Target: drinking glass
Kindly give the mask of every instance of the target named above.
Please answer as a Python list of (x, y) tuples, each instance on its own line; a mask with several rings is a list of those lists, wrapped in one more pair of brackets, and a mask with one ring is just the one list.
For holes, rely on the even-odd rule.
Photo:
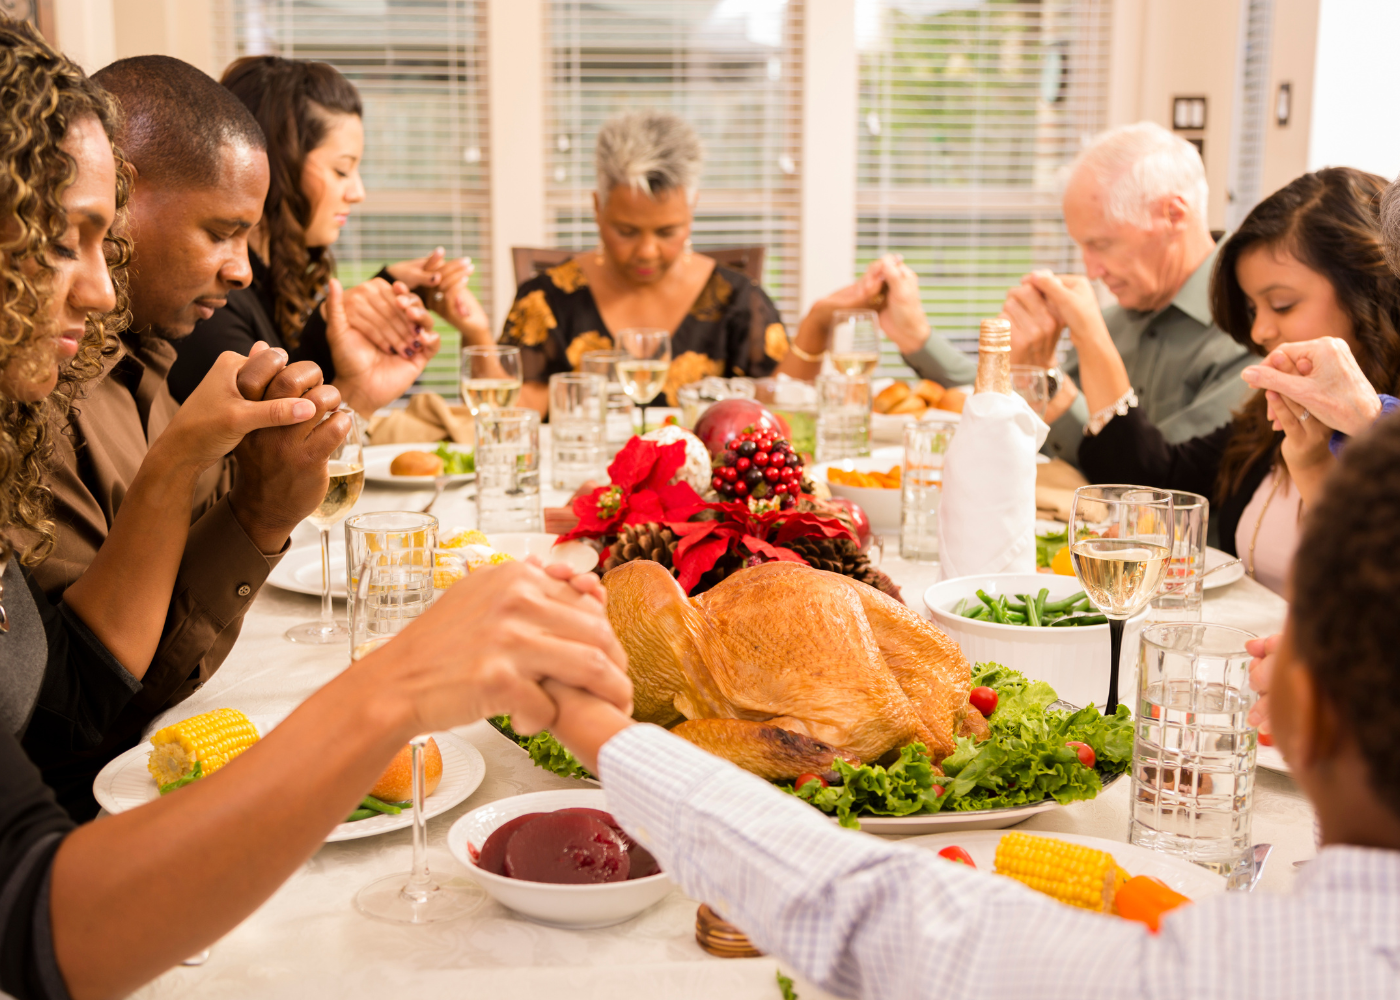
[(688, 429), (693, 429), (702, 414), (714, 403), (733, 398), (755, 399), (757, 389), (754, 380), (744, 377), (723, 378), (718, 376), (707, 376), (698, 381), (681, 386), (676, 390), (681, 411), (680, 425)]
[(1049, 383), (1047, 370), (1036, 366), (1020, 365), (1011, 365), (1011, 382), (1013, 391), (1025, 399), (1037, 416), (1044, 418), (1049, 402)]
[(435, 516), (417, 511), (382, 511), (353, 515), (345, 523), (347, 593), (349, 600), (351, 635), (356, 628), (354, 595), (358, 589), (359, 569), (371, 555), (387, 565), (423, 556), (399, 557), (402, 552), (416, 552), (437, 547), (438, 520)]
[(1209, 499), (1198, 494), (1171, 490), (1173, 500), (1174, 540), (1164, 586), (1150, 603), (1149, 622), (1179, 621), (1184, 622), (1197, 622), (1201, 620), (1203, 600), (1203, 580), (1209, 511)]
[(532, 408), (483, 409), (475, 421), (476, 444), (475, 459), (477, 490), (477, 528), (485, 532), (540, 532), (543, 527), (540, 488), (540, 414)]
[(837, 372), (846, 375), (872, 375), (879, 363), (880, 338), (878, 313), (874, 310), (858, 309), (854, 310), (836, 310), (833, 314), (831, 360)]
[(632, 408), (633, 404), (624, 391), (616, 369), (617, 362), (628, 356), (625, 352), (613, 350), (586, 351), (581, 357), (580, 370), (585, 373), (595, 373), (604, 376), (607, 382), (607, 411), (605, 436), (608, 458), (614, 456), (633, 434)]
[(1246, 716), (1257, 697), (1248, 684), (1250, 656), (1244, 645), (1254, 634), (1220, 625), (1178, 623), (1149, 626), (1142, 633), (1137, 688), (1129, 842), (1184, 858), (1224, 876), (1230, 889), (1247, 889), (1252, 877), (1251, 823), (1257, 731), (1250, 727)]
[(464, 347), (461, 352), (461, 383), (463, 399), (474, 417), (484, 409), (514, 407), (517, 401), (522, 387), (521, 353), (516, 346), (487, 345)]
[[(459, 551), (427, 548), (407, 548), (388, 553), (370, 552), (357, 570), (352, 659), (357, 660), (393, 640), (394, 636), (426, 610), (440, 594), (467, 573), (463, 557)], [(424, 810), (425, 782), (423, 750), (431, 734), (423, 733), (411, 738), (413, 859), (411, 871), (382, 877), (362, 888), (355, 897), (356, 908), (365, 915), (393, 922), (423, 924), (456, 919), (480, 905), (485, 895), (475, 886), (441, 884), (434, 879), (427, 865)]]
[(1069, 527), (1072, 567), (1091, 603), (1107, 616), (1110, 632), (1110, 685), (1104, 714), (1113, 715), (1118, 703), (1120, 657), (1125, 620), (1143, 608), (1155, 595), (1164, 576), (1173, 543), (1173, 505), (1171, 492), (1131, 485), (1080, 486), (1073, 498)]
[(628, 355), (617, 362), (617, 370), (624, 392), (641, 410), (641, 433), (646, 433), (646, 406), (664, 387), (670, 366), (672, 345), (670, 331), (653, 328), (628, 328), (617, 333), (617, 345)]
[(573, 491), (587, 481), (601, 479), (605, 473), (605, 447), (604, 438), (607, 407), (607, 382), (604, 376), (596, 373), (558, 373), (551, 376), (548, 383), (552, 460), (552, 484), (554, 488)]
[(871, 405), (870, 378), (866, 375), (822, 374), (817, 379), (816, 461), (821, 462), (862, 456), (870, 454), (869, 433)]
[(322, 573), (322, 606), (319, 620), (293, 626), (284, 633), (286, 639), (295, 642), (323, 644), (344, 640), (349, 634), (346, 625), (334, 617), (331, 593), (330, 528), (347, 515), (359, 498), (364, 484), (364, 468), (361, 436), (352, 410), (343, 405), (336, 410), (325, 415), (325, 420), (338, 413), (350, 413), (349, 428), (344, 439), (331, 454), (328, 464), (329, 481), (325, 497), (309, 518), (319, 529)]
[(927, 419), (906, 424), (904, 430), (904, 462), (902, 474), (900, 557), (910, 561), (934, 562), (939, 560), (938, 527), (938, 511), (941, 504), (944, 456), (958, 425), (950, 420)]

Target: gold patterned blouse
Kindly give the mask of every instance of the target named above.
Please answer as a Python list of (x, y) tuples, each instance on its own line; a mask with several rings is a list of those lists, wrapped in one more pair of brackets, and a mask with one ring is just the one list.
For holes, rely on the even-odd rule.
[[(672, 365), (663, 391), (671, 405), (677, 405), (676, 389), (708, 375), (764, 377), (771, 374), (787, 351), (788, 341), (777, 309), (766, 293), (743, 273), (718, 265), (672, 336)], [(613, 348), (613, 338), (601, 316), (582, 269), (573, 259), (520, 284), (499, 342), (521, 347), (524, 380), (545, 383), (552, 374), (579, 370), (584, 352)]]

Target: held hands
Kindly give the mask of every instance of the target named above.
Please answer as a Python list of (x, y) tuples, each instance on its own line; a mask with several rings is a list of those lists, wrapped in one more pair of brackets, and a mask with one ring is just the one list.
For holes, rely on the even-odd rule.
[[(1029, 287), (1041, 295), (1051, 315), (1059, 320), (1062, 327), (1067, 326), (1076, 349), (1082, 353), (1086, 350), (1112, 348), (1112, 340), (1105, 325), (1092, 284), (1088, 279), (1080, 275), (1057, 275), (1049, 271), (1035, 271), (1023, 278), (1023, 287)], [(1043, 316), (1037, 331), (1044, 333)], [(1058, 340), (1058, 328), (1053, 336)], [(1015, 325), (1013, 320), (1013, 338)]]
[[(1300, 403), (1271, 389), (1264, 389), (1268, 416), (1274, 429), (1285, 432), (1281, 455), (1305, 505), (1311, 505), (1320, 494), (1323, 482), (1335, 461), (1329, 447), (1333, 428), (1322, 418)], [(1267, 377), (1298, 379), (1301, 374), (1291, 355), (1281, 348), (1271, 353), (1265, 364), (1245, 369), (1246, 373), (1262, 369)], [(1343, 356), (1355, 368), (1355, 362), (1344, 342), (1336, 338), (1324, 338), (1340, 346), (1342, 356), (1327, 351), (1327, 370), (1329, 374), (1347, 377), (1344, 367), (1337, 363)], [(1322, 408), (1348, 419), (1355, 417), (1357, 400), (1344, 400), (1339, 408), (1333, 398), (1319, 394), (1314, 391)], [(1368, 397), (1379, 413), (1380, 401), (1372, 390)], [(1366, 390), (1371, 389), (1357, 367), (1354, 373)], [(1313, 365), (1311, 357), (1301, 356), (1300, 363), (1312, 370)], [(1283, 345), (1287, 347), (1303, 347), (1302, 343)], [(1361, 403), (1365, 402), (1366, 396), (1361, 394)]]
[(1323, 337), (1314, 340), (1284, 344), (1272, 352), (1264, 362), (1244, 369), (1241, 376), (1250, 386), (1269, 391), (1271, 406), (1275, 396), (1282, 396), (1296, 405), (1295, 414), (1305, 409), (1328, 427), (1354, 436), (1368, 428), (1381, 413), (1381, 404), (1376, 391), (1364, 375), (1346, 342), (1340, 338)]
[(387, 352), (350, 323), (345, 308), (345, 293), (337, 280), (332, 278), (324, 306), (327, 323), (327, 335), (336, 369), (335, 384), (351, 407), (366, 416), (401, 395), (417, 379), (440, 346), (440, 337), (435, 333), (420, 329), (405, 351), (397, 354)]
[[(403, 282), (397, 281), (392, 285), (377, 277), (343, 292), (343, 308), (348, 325), (359, 336), (383, 352), (409, 358), (420, 349), (422, 334), (431, 328), (431, 318), (419, 299)], [(329, 330), (330, 317), (328, 300), (323, 309)], [(337, 345), (332, 341), (332, 351)]]
[(1011, 324), (1012, 363), (1049, 368), (1054, 364), (1061, 332), (1066, 324), (1059, 313), (1053, 309), (1043, 294), (1030, 284), (1028, 275), (1021, 284), (1009, 290), (1003, 305), (1002, 314)]
[(464, 342), (473, 345), (485, 345), (492, 342), (489, 321), (479, 302), (470, 290), (468, 283), (474, 271), (474, 262), (468, 257), (447, 260), (443, 247), (438, 247), (427, 257), (399, 262), (386, 268), (395, 278), (410, 287), (426, 304), (464, 334)]

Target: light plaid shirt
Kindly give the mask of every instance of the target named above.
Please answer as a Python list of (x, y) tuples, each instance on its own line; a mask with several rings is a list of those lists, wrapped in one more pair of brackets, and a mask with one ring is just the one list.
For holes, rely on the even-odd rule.
[(1400, 998), (1400, 852), (1329, 846), (1301, 872), (1293, 895), (1220, 895), (1168, 915), (1158, 936), (1140, 924), (1068, 908), (1013, 881), (944, 861), (931, 852), (840, 829), (807, 805), (655, 726), (635, 725), (613, 737), (601, 750), (599, 766), (612, 814), (657, 857), (663, 869), (692, 897), (705, 901), (745, 931), (759, 948), (791, 964), (823, 988), (841, 995), (868, 998), (975, 998), (979, 1000), (1154, 998), (1245, 1000)]

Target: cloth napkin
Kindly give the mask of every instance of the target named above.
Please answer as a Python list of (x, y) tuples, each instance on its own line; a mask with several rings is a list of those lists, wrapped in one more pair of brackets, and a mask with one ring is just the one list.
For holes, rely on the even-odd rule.
[(1081, 486), (1088, 485), (1088, 481), (1081, 472), (1062, 459), (1056, 458), (1049, 462), (1037, 465), (1036, 494), (1036, 506), (1041, 517), (1068, 523), (1075, 490)]
[(474, 424), (468, 407), (450, 405), (437, 393), (420, 393), (411, 397), (407, 407), (376, 416), (371, 420), (369, 434), (372, 445), (380, 445), (449, 440), (455, 443), (470, 445), (474, 443)]
[(997, 393), (978, 393), (967, 399), (958, 428), (945, 454), (942, 498), (939, 515), (940, 570), (943, 579), (989, 573), (1035, 573), (1036, 567), (1034, 524), (1036, 513), (1036, 455), (1050, 430), (1020, 396)]

